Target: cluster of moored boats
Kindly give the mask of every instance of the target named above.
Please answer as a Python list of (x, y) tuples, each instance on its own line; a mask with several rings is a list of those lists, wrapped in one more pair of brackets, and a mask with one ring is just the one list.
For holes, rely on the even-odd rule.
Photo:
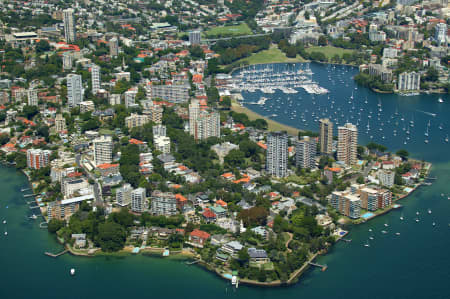
[(302, 88), (307, 92), (311, 94), (323, 94), (328, 92), (328, 90), (320, 86), (311, 79), (313, 74), (307, 63), (306, 67), (297, 69), (296, 65), (280, 70), (273, 66), (270, 67), (258, 68), (258, 66), (252, 66), (243, 69), (233, 78), (235, 79), (232, 85), (232, 89), (239, 92), (245, 91), (253, 93), (259, 90), (266, 94), (271, 94), (275, 93), (277, 89), (286, 94), (294, 94), (299, 92), (295, 88)]

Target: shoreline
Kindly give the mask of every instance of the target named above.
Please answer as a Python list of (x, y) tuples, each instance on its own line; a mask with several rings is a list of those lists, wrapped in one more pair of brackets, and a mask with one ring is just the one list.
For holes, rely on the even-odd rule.
[(245, 106), (241, 106), (234, 101), (232, 103), (231, 110), (237, 113), (243, 113), (247, 115), (250, 121), (251, 120), (259, 119), (263, 119), (267, 122), (268, 126), (268, 131), (287, 131), (289, 135), (298, 136), (298, 132), (303, 132), (303, 130), (295, 128), (296, 127), (289, 126), (273, 120), (267, 117), (263, 116), (258, 113), (253, 111)]
[[(166, 249), (160, 248), (144, 247), (136, 254), (132, 252), (132, 246), (126, 246), (120, 251), (111, 253), (102, 251), (98, 248), (89, 249), (84, 252), (84, 250), (78, 250), (67, 244), (62, 244), (69, 254), (74, 256), (95, 257), (101, 256), (124, 257), (140, 254), (162, 258), (162, 252)], [(304, 262), (301, 267), (292, 272), (287, 281), (281, 281), (277, 280), (268, 282), (263, 282), (247, 279), (239, 279), (239, 282), (248, 285), (258, 287), (284, 287), (294, 285), (298, 282), (300, 278), (310, 267), (310, 263), (319, 255), (325, 254), (328, 251), (316, 252)], [(270, 130), (284, 129), (295, 136), (302, 130), (279, 123), (262, 116), (246, 107), (240, 106), (234, 101), (232, 104), (232, 110), (236, 112), (245, 113), (251, 119), (261, 118), (267, 120)], [(201, 260), (197, 263), (208, 271), (214, 272), (223, 279), (230, 280), (229, 278), (222, 276), (227, 272), (222, 272), (213, 264), (209, 264)], [(185, 259), (196, 258), (196, 254), (192, 252), (182, 251), (175, 251), (167, 258), (181, 258)], [(396, 198), (393, 202), (404, 199), (410, 195), (422, 185), (424, 179), (413, 187), (411, 191)], [(365, 223), (372, 219), (390, 212), (395, 207), (391, 206), (389, 208), (369, 218), (355, 224), (360, 224)], [(14, 167), (27, 177), (28, 184), (34, 195), (35, 190), (29, 174), (25, 170)], [(432, 164), (427, 161), (424, 166), (425, 170), (425, 178), (430, 174)], [(335, 242), (340, 241), (338, 237)], [(36, 204), (39, 204), (35, 198)], [(41, 215), (45, 218), (41, 211)], [(331, 248), (332, 245), (326, 248)]]

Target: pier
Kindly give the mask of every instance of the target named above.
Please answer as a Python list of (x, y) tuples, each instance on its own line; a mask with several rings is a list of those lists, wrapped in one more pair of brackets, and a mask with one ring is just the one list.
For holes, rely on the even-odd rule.
[(23, 192), (31, 190), (31, 188), (23, 188), (19, 191)]
[(311, 262), (307, 263), (312, 266), (313, 266), (321, 268), (322, 271), (325, 271), (327, 269), (327, 265), (323, 265)]
[(33, 209), (39, 208), (41, 207), (37, 205), (35, 206), (31, 206), (28, 208)]
[(55, 258), (64, 254), (68, 252), (68, 249), (66, 249), (60, 252), (55, 254), (50, 252), (45, 252), (44, 254), (51, 257)]
[(341, 238), (340, 240), (345, 241), (343, 242), (348, 242), (348, 243), (353, 241), (350, 239)]
[(186, 262), (186, 265), (191, 265), (196, 264), (200, 262), (200, 260), (194, 260), (196, 261)]
[(32, 197), (37, 196), (34, 194), (27, 194), (23, 195), (25, 197), (23, 198)]
[(47, 229), (48, 227), (48, 223), (46, 222), (41, 222), (39, 225), (40, 228), (43, 229)]

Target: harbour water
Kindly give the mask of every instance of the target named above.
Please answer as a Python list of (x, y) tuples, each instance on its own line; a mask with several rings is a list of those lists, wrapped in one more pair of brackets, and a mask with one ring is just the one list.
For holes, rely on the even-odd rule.
[[(230, 284), (196, 266), (187, 266), (183, 261), (142, 256), (81, 258), (68, 255), (52, 258), (44, 255), (44, 251), (57, 252), (62, 248), (51, 235), (39, 227), (40, 220), (27, 219), (32, 213), (19, 189), (29, 186), (24, 175), (11, 168), (0, 167), (0, 221), (7, 220), (7, 224), (0, 224), (0, 298), (122, 298), (126, 297), (179, 298), (387, 298), (449, 298), (450, 258), (448, 251), (450, 244), (450, 202), (447, 198), (450, 194), (450, 145), (443, 140), (450, 129), (450, 97), (441, 96), (445, 103), (438, 103), (439, 95), (426, 95), (407, 97), (377, 94), (362, 88), (356, 89), (351, 77), (358, 71), (350, 67), (314, 65), (310, 67), (314, 73), (313, 78), (319, 85), (329, 90), (330, 94), (312, 96), (301, 90), (295, 94), (283, 94), (278, 90), (272, 94), (264, 94), (259, 91), (243, 94), (246, 101), (256, 102), (262, 95), (268, 98), (264, 106), (248, 105), (254, 111), (264, 115), (279, 114), (274, 119), (282, 123), (303, 129), (318, 130), (312, 112), (317, 115), (323, 111), (339, 111), (340, 124), (347, 120), (355, 123), (360, 118), (357, 111), (361, 111), (360, 140), (364, 144), (372, 140), (386, 145), (391, 150), (406, 148), (414, 158), (424, 159), (433, 163), (432, 176), (437, 178), (432, 185), (422, 187), (401, 203), (404, 207), (352, 229), (348, 238), (353, 240), (349, 243), (339, 243), (325, 256), (318, 258), (319, 263), (329, 265), (325, 272), (311, 268), (296, 285), (285, 288), (257, 288), (240, 285), (238, 290), (232, 289)], [(280, 109), (267, 111), (262, 108), (275, 102), (279, 96)], [(410, 139), (406, 140), (406, 124), (414, 120), (414, 127), (410, 128)], [(428, 145), (424, 141), (424, 133), (430, 120)], [(399, 126), (390, 118), (397, 111)], [(373, 236), (369, 247), (363, 247), (369, 236)], [(70, 268), (76, 268), (76, 276), (69, 276)], [(367, 119), (372, 129), (366, 134)], [(304, 110), (305, 122), (298, 118)], [(297, 114), (297, 119), (291, 119), (294, 109)], [(354, 103), (348, 103), (353, 91)], [(397, 127), (398, 135), (393, 137), (393, 130)], [(379, 102), (382, 110), (378, 120)], [(383, 131), (378, 130), (383, 119)], [(373, 118), (367, 118), (371, 110)], [(420, 218), (420, 222), (414, 222), (416, 217)], [(335, 102), (331, 109), (331, 99)], [(402, 214), (405, 220), (398, 219)]]

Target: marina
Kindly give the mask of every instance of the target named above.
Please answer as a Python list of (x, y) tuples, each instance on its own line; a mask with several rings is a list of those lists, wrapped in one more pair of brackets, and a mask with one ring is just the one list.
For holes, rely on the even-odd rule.
[(297, 94), (299, 88), (301, 88), (310, 94), (324, 94), (328, 93), (328, 90), (320, 86), (312, 79), (313, 73), (308, 64), (271, 64), (264, 67), (257, 65), (242, 68), (233, 74), (234, 81), (231, 86), (231, 89), (236, 92), (246, 92), (253, 93), (259, 90), (261, 92), (265, 94), (274, 94), (278, 89), (284, 94)]

